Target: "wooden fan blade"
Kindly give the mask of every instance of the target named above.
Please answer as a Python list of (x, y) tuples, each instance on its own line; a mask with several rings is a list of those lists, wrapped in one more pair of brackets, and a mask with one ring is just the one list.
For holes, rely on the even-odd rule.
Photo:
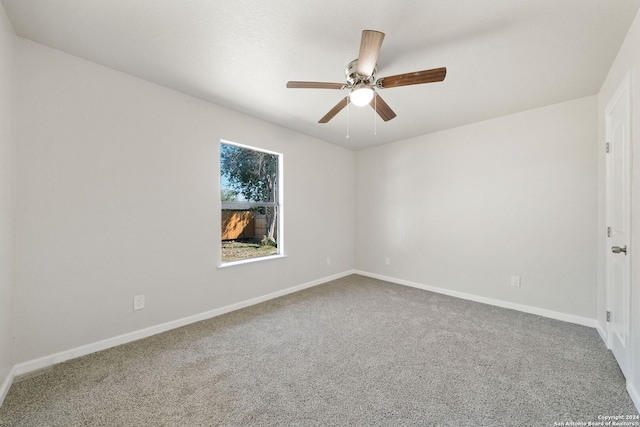
[(370, 30), (364, 30), (362, 34), (360, 49), (357, 64), (357, 74), (364, 77), (370, 77), (374, 70), (385, 34), (381, 32)]
[(381, 88), (388, 88), (411, 85), (444, 81), (446, 74), (446, 67), (414, 72), (380, 78), (376, 83), (377, 86)]
[(349, 98), (348, 96), (344, 98), (329, 111), (325, 116), (320, 119), (318, 123), (327, 123), (349, 103)]
[(342, 89), (346, 85), (342, 83), (318, 82), (294, 81), (288, 81), (286, 87), (289, 88), (306, 88), (329, 89)]
[(385, 122), (390, 120), (396, 117), (396, 114), (382, 98), (375, 92), (375, 97), (370, 103), (371, 107), (374, 108), (379, 115)]

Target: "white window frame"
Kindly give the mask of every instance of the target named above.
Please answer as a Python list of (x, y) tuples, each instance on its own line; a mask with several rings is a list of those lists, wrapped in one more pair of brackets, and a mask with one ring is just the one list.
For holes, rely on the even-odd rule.
[[(222, 262), (222, 248), (220, 245), (220, 256), (218, 268), (224, 268), (233, 266), (282, 258), (286, 257), (284, 250), (284, 201), (283, 171), (284, 155), (281, 153), (257, 147), (221, 139), (218, 148), (219, 153), (221, 145), (229, 145), (241, 148), (265, 153), (277, 156), (278, 161), (277, 194), (278, 202), (225, 202), (226, 205), (233, 204), (233, 206), (238, 208), (258, 206), (272, 206), (274, 205), (278, 207), (277, 224), (277, 247), (278, 253), (273, 255), (255, 257), (234, 261)], [(218, 195), (220, 195), (222, 190), (222, 181), (220, 178), (219, 185)], [(219, 170), (219, 177), (221, 177), (221, 158), (218, 162)], [(218, 222), (218, 230), (220, 230), (220, 225), (222, 220), (221, 215)], [(222, 202), (219, 211), (222, 216)], [(221, 235), (220, 233), (218, 241), (222, 243)]]

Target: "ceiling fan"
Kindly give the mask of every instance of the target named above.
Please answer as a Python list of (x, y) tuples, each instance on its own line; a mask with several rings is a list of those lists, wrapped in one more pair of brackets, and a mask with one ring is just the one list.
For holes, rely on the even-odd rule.
[(379, 78), (376, 82), (375, 75), (377, 68), (377, 60), (385, 34), (381, 32), (372, 30), (363, 30), (358, 58), (350, 62), (345, 69), (346, 83), (291, 81), (287, 82), (287, 88), (347, 89), (349, 89), (349, 94), (330, 110), (318, 123), (327, 123), (350, 102), (358, 106), (370, 105), (385, 122), (397, 116), (384, 100), (376, 93), (375, 89), (383, 89), (411, 85), (443, 81), (446, 75), (445, 67), (402, 74)]

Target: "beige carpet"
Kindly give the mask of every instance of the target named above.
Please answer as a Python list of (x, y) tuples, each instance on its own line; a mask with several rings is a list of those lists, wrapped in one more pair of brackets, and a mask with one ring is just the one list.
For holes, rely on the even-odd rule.
[(159, 335), (60, 364), (44, 374), (13, 384), (0, 411), (0, 426), (272, 426), (375, 426), (542, 426), (557, 423), (598, 421), (600, 415), (638, 414), (625, 390), (624, 377), (594, 329), (454, 298), (354, 275), (349, 277)]

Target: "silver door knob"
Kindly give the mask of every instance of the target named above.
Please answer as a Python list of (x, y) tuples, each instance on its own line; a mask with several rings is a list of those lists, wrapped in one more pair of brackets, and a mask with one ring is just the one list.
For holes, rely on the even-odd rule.
[(614, 246), (611, 249), (613, 253), (621, 253), (621, 252), (625, 254), (626, 256), (627, 252), (627, 246), (625, 245), (624, 247)]

